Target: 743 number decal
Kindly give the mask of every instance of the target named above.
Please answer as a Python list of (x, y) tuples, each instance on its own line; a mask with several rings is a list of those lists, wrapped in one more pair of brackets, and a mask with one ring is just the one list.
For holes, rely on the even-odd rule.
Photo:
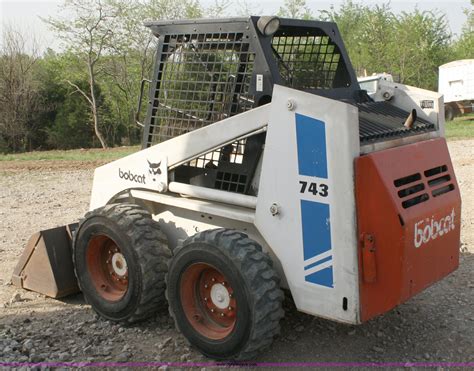
[(299, 181), (301, 187), (300, 189), (300, 193), (310, 193), (316, 196), (318, 195), (322, 197), (327, 197), (328, 195), (328, 185), (323, 183), (319, 183), (303, 181)]

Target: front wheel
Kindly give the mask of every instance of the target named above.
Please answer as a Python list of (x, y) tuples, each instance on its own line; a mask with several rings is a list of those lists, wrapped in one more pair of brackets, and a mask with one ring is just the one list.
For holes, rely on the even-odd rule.
[(282, 307), (283, 294), (279, 287), (279, 279), (273, 268), (271, 259), (262, 251), (261, 246), (244, 234), (234, 230), (218, 229), (199, 233), (188, 239), (174, 253), (167, 276), (167, 296), (171, 314), (178, 328), (193, 346), (207, 356), (218, 359), (246, 359), (254, 357), (257, 353), (270, 346), (275, 335), (279, 333), (279, 322), (284, 313)]
[(167, 264), (171, 254), (167, 246), (166, 237), (148, 212), (137, 205), (129, 204), (112, 204), (89, 212), (80, 223), (74, 239), (74, 263), (79, 285), (87, 302), (91, 304), (92, 308), (102, 316), (113, 321), (134, 322), (148, 318), (165, 305), (165, 275), (167, 271)]

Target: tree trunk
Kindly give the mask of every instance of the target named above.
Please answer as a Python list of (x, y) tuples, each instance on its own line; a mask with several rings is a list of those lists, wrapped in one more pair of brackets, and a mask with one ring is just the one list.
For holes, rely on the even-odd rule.
[(94, 131), (101, 144), (102, 148), (105, 149), (107, 148), (107, 144), (102, 134), (99, 129), (99, 119), (97, 109), (97, 105), (95, 93), (95, 79), (93, 67), (90, 63), (89, 66), (89, 79), (91, 99), (92, 103), (91, 105), (94, 123)]

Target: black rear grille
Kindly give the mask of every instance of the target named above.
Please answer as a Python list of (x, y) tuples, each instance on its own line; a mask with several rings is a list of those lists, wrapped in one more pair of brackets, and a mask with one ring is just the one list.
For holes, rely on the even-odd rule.
[(444, 194), (454, 190), (454, 185), (452, 181), (451, 174), (447, 173), (448, 169), (447, 165), (441, 165), (434, 168), (426, 170), (424, 174), (427, 179), (427, 183), (429, 188), (431, 188), (431, 193), (433, 197), (438, 197)]
[(424, 170), (424, 179), (420, 173), (411, 174), (394, 180), (394, 185), (397, 189), (397, 193), (401, 201), (402, 208), (408, 208), (429, 200), (429, 194), (431, 190), (431, 197), (438, 197), (455, 189), (451, 176), (448, 172), (448, 168), (447, 165), (441, 165), (430, 169)]
[(424, 192), (425, 186), (421, 179), (421, 173), (416, 173), (394, 180), (394, 185), (399, 189), (397, 193), (399, 197), (402, 201), (401, 203), (403, 208), (408, 208), (416, 205), (423, 202), (427, 201), (429, 197), (428, 193)]
[(357, 105), (359, 109), (359, 128), (360, 144), (366, 144), (378, 141), (395, 139), (415, 134), (423, 133), (435, 130), (435, 125), (421, 118), (417, 117), (416, 121), (411, 129), (405, 127), (404, 124), (410, 113), (394, 106), (387, 102), (370, 102)]

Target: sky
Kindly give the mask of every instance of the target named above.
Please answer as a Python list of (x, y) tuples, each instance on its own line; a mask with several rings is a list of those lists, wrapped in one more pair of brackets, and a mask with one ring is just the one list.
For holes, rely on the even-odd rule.
[[(20, 28), (25, 34), (34, 33), (35, 37), (39, 44), (41, 49), (44, 50), (48, 47), (55, 49), (59, 49), (59, 43), (55, 36), (41, 20), (40, 17), (46, 18), (50, 16), (54, 16), (58, 14), (58, 6), (63, 0), (0, 0), (0, 32), (5, 24), (12, 24), (16, 27)], [(470, 0), (447, 0), (443, 1), (419, 0), (414, 1), (404, 0), (393, 0), (390, 2), (392, 10), (396, 13), (403, 11), (409, 11), (417, 7), (421, 10), (437, 10), (446, 13), (452, 33), (457, 35), (461, 32), (461, 28), (466, 19), (462, 9), (470, 8)], [(259, 0), (257, 5), (251, 8), (257, 14), (276, 14), (279, 8), (283, 4), (283, 0)], [(336, 7), (341, 4), (344, 0), (306, 0), (307, 6), (315, 13), (319, 10), (328, 10), (332, 4)], [(239, 7), (237, 1), (233, 1), (231, 6), (226, 10), (230, 14), (236, 14)], [(366, 1), (356, 1), (360, 3), (373, 4), (385, 4), (387, 0), (370, 0)], [(210, 6), (215, 2), (212, 0), (200, 0), (204, 7)], [(249, 0), (247, 4), (255, 4), (255, 1)]]

